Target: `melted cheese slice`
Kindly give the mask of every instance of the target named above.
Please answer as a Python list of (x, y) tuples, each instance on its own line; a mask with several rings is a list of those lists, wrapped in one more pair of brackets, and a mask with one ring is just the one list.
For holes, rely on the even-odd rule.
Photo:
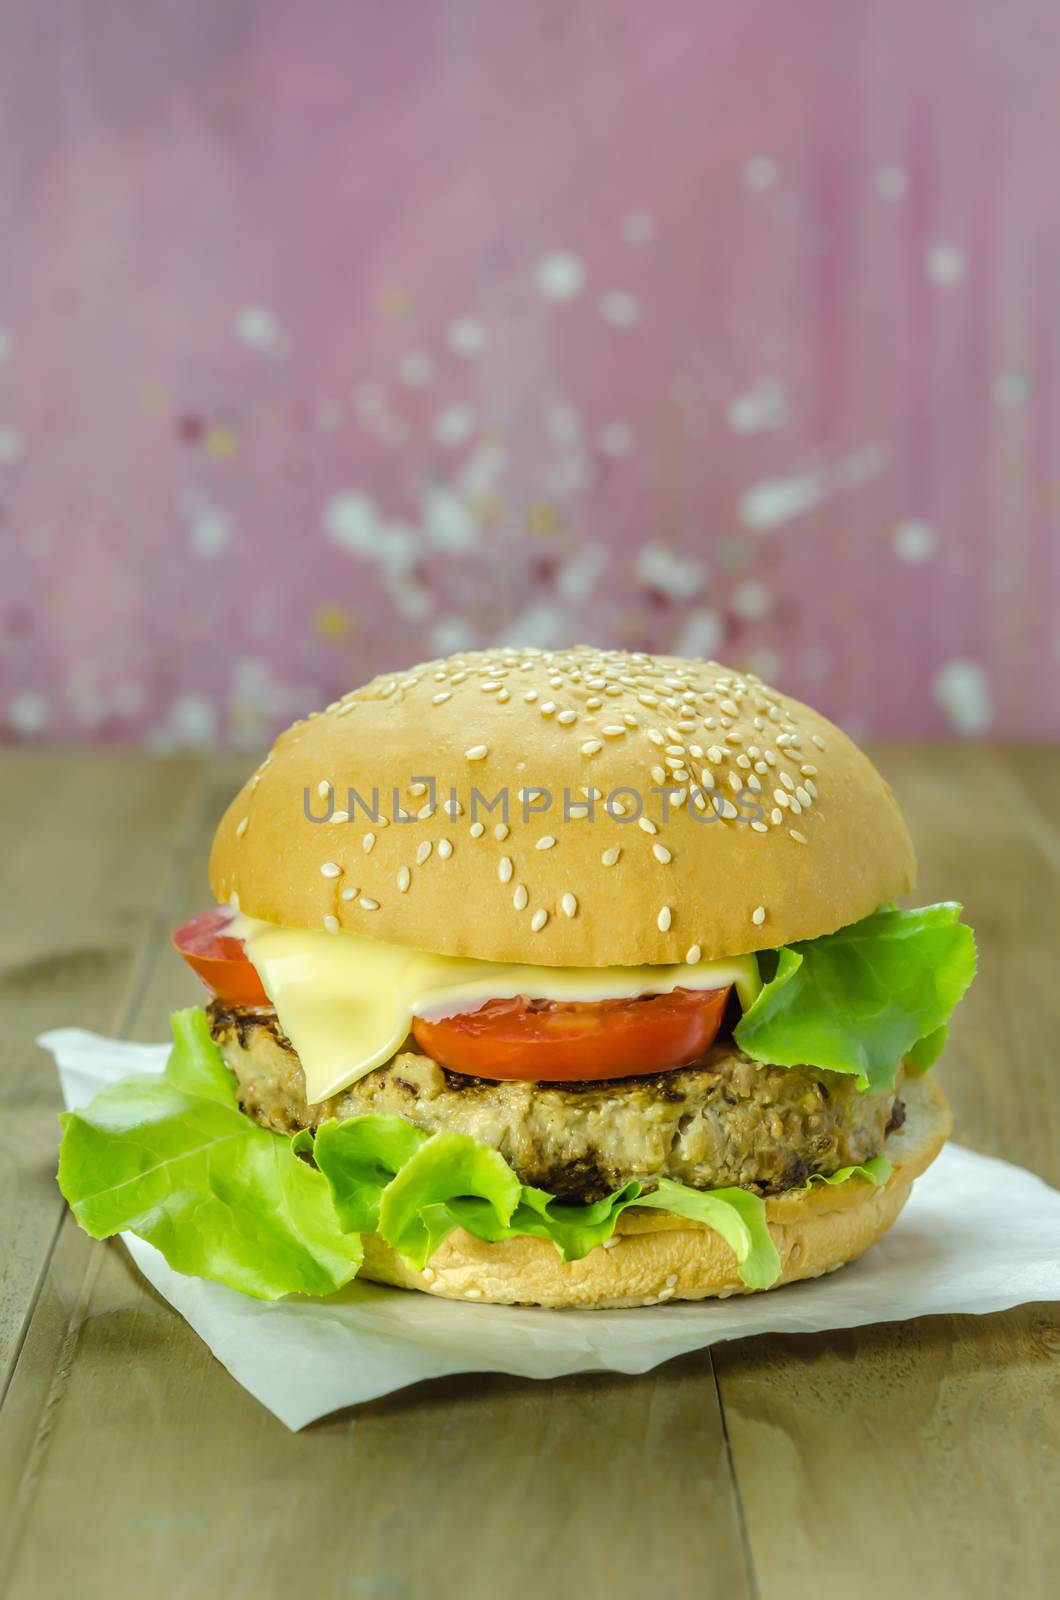
[(540, 999), (590, 1001), (669, 993), (678, 987), (702, 991), (733, 985), (745, 1010), (761, 988), (756, 959), (752, 954), (717, 962), (613, 968), (555, 968), (449, 957), (391, 944), (354, 933), (291, 929), (240, 916), (230, 930), (245, 941), (246, 950), (304, 1067), (307, 1099), (312, 1104), (336, 1094), (391, 1058), (407, 1040), (413, 1017), (433, 1019), (476, 1010), (491, 1000), (523, 995)]

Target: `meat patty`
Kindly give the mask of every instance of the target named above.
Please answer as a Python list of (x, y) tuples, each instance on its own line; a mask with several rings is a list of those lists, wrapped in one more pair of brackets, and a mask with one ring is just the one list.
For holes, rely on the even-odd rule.
[(396, 1115), (428, 1132), (447, 1130), (466, 1134), (500, 1151), (521, 1179), (569, 1201), (588, 1204), (635, 1178), (649, 1187), (664, 1176), (702, 1190), (733, 1185), (769, 1195), (804, 1182), (810, 1173), (830, 1174), (843, 1165), (863, 1162), (880, 1153), (885, 1134), (904, 1119), (904, 1107), (893, 1093), (858, 1092), (853, 1077), (807, 1067), (779, 1068), (754, 1061), (729, 1040), (719, 1040), (697, 1064), (659, 1074), (578, 1084), (499, 1082), (452, 1073), (422, 1054), (405, 1050), (329, 1100), (308, 1105), (301, 1062), (270, 1008), (234, 1008), (216, 1000), (207, 1008), (212, 1034), (239, 1086), (239, 1103), (246, 1115), (276, 1131), (286, 1133), (364, 1114)]

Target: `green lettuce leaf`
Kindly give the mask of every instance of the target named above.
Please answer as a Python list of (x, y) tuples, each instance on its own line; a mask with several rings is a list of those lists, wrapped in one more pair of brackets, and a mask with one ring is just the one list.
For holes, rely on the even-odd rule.
[[(781, 1270), (760, 1197), (736, 1187), (704, 1193), (665, 1179), (648, 1193), (636, 1180), (592, 1205), (568, 1204), (520, 1181), (498, 1152), (461, 1134), (424, 1132), (396, 1117), (366, 1116), (321, 1124), (315, 1135), (304, 1130), (289, 1138), (262, 1128), (239, 1111), (234, 1083), (197, 1009), (173, 1017), (174, 1048), (162, 1075), (126, 1079), (100, 1093), (86, 1110), (65, 1114), (58, 1184), (82, 1227), (97, 1239), (128, 1229), (156, 1246), (177, 1271), (214, 1280), (266, 1300), (292, 1293), (326, 1296), (354, 1277), (362, 1261), (361, 1234), (376, 1230), (415, 1267), (420, 1269), (457, 1226), (490, 1243), (527, 1234), (550, 1240), (565, 1261), (579, 1259), (612, 1237), (622, 1212), (631, 1205), (659, 1209), (700, 1222), (719, 1234), (733, 1249), (744, 1285), (759, 1290), (774, 1283)], [(810, 1181), (838, 1183), (855, 1176), (883, 1183), (890, 1169), (884, 1156)]]
[(943, 1048), (947, 1020), (974, 977), (976, 965), (974, 935), (959, 919), (961, 907), (951, 902), (908, 911), (887, 907), (835, 933), (779, 949), (775, 972), (733, 1031), (737, 1044), (754, 1059), (782, 1066), (808, 1065), (857, 1076), (859, 1089), (893, 1090), (899, 1065), (906, 1059), (912, 1072), (925, 1071)]
[(174, 1048), (162, 1075), (128, 1078), (103, 1090), (85, 1110), (64, 1114), (58, 1183), (79, 1224), (96, 1239), (128, 1229), (158, 1248), (171, 1266), (184, 1274), (212, 1279), (259, 1298), (272, 1299), (294, 1292), (325, 1296), (352, 1279), (363, 1259), (360, 1238), (339, 1227), (326, 1178), (294, 1152), (291, 1141), (255, 1124), (238, 1110), (234, 1083), (210, 1037), (204, 1013), (189, 1009), (173, 1018)]

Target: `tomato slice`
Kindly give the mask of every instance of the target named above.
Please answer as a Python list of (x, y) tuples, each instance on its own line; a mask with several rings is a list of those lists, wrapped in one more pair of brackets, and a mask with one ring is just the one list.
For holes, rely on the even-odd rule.
[(232, 917), (231, 911), (218, 907), (194, 918), (176, 930), (172, 937), (172, 944), (215, 996), (237, 1005), (252, 1006), (268, 1006), (270, 1002), (256, 970), (246, 955), (243, 941), (227, 933)]
[(729, 992), (728, 987), (709, 991), (675, 990), (672, 994), (601, 1002), (546, 1002), (520, 998), (490, 1001), (479, 1010), (435, 1021), (413, 1018), (413, 1034), (422, 1051), (449, 1069), (490, 1079), (544, 1082), (585, 1081), (649, 1074), (689, 1064), (707, 1051), (719, 1030)]

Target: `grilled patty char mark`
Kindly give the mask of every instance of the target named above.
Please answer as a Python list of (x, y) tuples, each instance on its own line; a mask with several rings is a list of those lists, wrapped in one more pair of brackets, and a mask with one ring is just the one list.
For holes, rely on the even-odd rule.
[(494, 1081), (452, 1073), (422, 1054), (406, 1050), (327, 1101), (307, 1105), (302, 1064), (271, 1009), (234, 1007), (216, 1000), (207, 1008), (212, 1034), (238, 1083), (241, 1109), (259, 1123), (284, 1134), (367, 1113), (398, 1116), (429, 1132), (445, 1130), (465, 1133), (499, 1150), (524, 1183), (544, 1188), (564, 1200), (589, 1204), (635, 1178), (650, 1186), (664, 1176), (702, 1190), (735, 1185), (769, 1195), (804, 1182), (810, 1173), (830, 1174), (843, 1165), (863, 1162), (880, 1153), (886, 1132), (904, 1120), (904, 1105), (893, 1094), (858, 1092), (853, 1077), (805, 1067), (783, 1068), (755, 1062), (729, 1040), (718, 1040), (698, 1064), (650, 1076), (564, 1085)]

